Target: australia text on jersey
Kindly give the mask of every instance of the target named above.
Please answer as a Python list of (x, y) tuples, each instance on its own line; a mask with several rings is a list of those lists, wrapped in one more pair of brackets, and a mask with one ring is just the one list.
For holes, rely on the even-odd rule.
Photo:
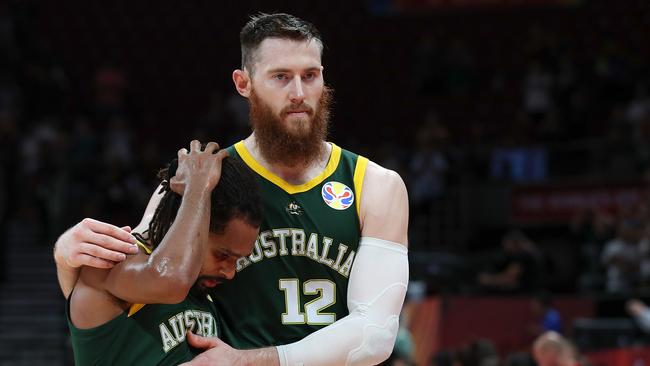
[[(319, 239), (318, 233), (311, 233), (307, 234), (303, 229), (297, 228), (283, 228), (264, 231), (260, 233), (254, 247), (253, 252), (250, 256), (240, 258), (237, 263), (237, 273), (250, 265), (261, 261), (266, 258), (272, 258), (278, 256), (303, 256), (319, 263), (324, 264), (345, 277), (348, 277), (351, 269), (355, 254), (354, 250), (350, 251), (345, 259), (344, 258), (348, 250), (348, 246), (340, 242), (335, 253), (332, 249), (333, 239), (325, 236)], [(336, 257), (330, 257), (330, 251), (336, 254)]]
[(213, 315), (208, 312), (197, 310), (186, 310), (171, 317), (165, 322), (159, 324), (160, 334), (164, 352), (166, 353), (184, 341), (188, 330), (205, 337), (213, 337), (217, 335), (216, 326), (216, 321)]

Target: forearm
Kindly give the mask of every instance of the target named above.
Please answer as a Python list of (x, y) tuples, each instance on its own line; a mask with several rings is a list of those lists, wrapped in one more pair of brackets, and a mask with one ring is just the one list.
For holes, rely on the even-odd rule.
[(185, 193), (174, 222), (153, 252), (142, 261), (135, 258), (128, 259), (116, 266), (102, 282), (102, 286), (111, 294), (125, 301), (133, 303), (177, 303), (183, 300), (198, 277), (209, 234), (210, 202), (210, 191), (193, 191), (188, 189)]
[(280, 366), (279, 356), (276, 347), (268, 347), (266, 348), (256, 349), (243, 351), (243, 359), (241, 365), (244, 366)]
[(156, 249), (150, 256), (148, 262), (148, 274), (153, 281), (166, 281), (171, 278), (176, 284), (184, 284), (191, 286), (198, 276), (202, 263), (202, 257), (206, 247), (209, 233), (210, 208), (211, 204), (210, 200), (211, 190), (193, 190), (188, 188), (184, 195), (175, 220), (163, 239)]

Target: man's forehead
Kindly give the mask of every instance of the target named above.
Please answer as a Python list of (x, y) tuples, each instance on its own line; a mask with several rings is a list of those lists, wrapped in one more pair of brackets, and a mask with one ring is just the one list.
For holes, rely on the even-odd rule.
[(295, 40), (279, 38), (267, 38), (261, 43), (256, 51), (254, 59), (258, 66), (274, 68), (281, 67), (287, 67), (291, 64), (310, 64), (306, 67), (321, 67), (321, 44), (316, 39), (306, 40)]

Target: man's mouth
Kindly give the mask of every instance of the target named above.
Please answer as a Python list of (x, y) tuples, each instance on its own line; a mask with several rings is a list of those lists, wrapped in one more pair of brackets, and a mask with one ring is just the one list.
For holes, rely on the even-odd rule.
[(216, 279), (208, 278), (203, 278), (205, 279), (201, 279), (199, 282), (203, 287), (210, 288), (216, 287), (218, 285), (222, 283), (223, 282)]
[(305, 110), (300, 110), (296, 111), (289, 111), (288, 110), (287, 115), (300, 115), (304, 114), (305, 115), (309, 115), (309, 111)]

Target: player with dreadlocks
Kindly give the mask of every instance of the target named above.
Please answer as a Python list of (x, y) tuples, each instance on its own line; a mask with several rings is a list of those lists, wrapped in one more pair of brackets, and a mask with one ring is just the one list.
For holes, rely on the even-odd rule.
[(195, 353), (185, 340), (187, 330), (205, 336), (217, 336), (218, 332), (214, 306), (206, 290), (234, 277), (236, 259), (251, 254), (261, 220), (261, 201), (253, 175), (240, 161), (230, 158), (225, 150), (218, 151), (217, 143), (208, 143), (203, 150), (198, 141), (192, 141), (190, 151), (181, 148), (176, 159), (158, 174), (163, 179), (158, 206), (146, 232), (134, 235), (139, 239), (140, 252), (109, 269), (84, 267), (68, 301), (68, 318), (76, 364), (83, 365), (174, 365), (192, 359)]

